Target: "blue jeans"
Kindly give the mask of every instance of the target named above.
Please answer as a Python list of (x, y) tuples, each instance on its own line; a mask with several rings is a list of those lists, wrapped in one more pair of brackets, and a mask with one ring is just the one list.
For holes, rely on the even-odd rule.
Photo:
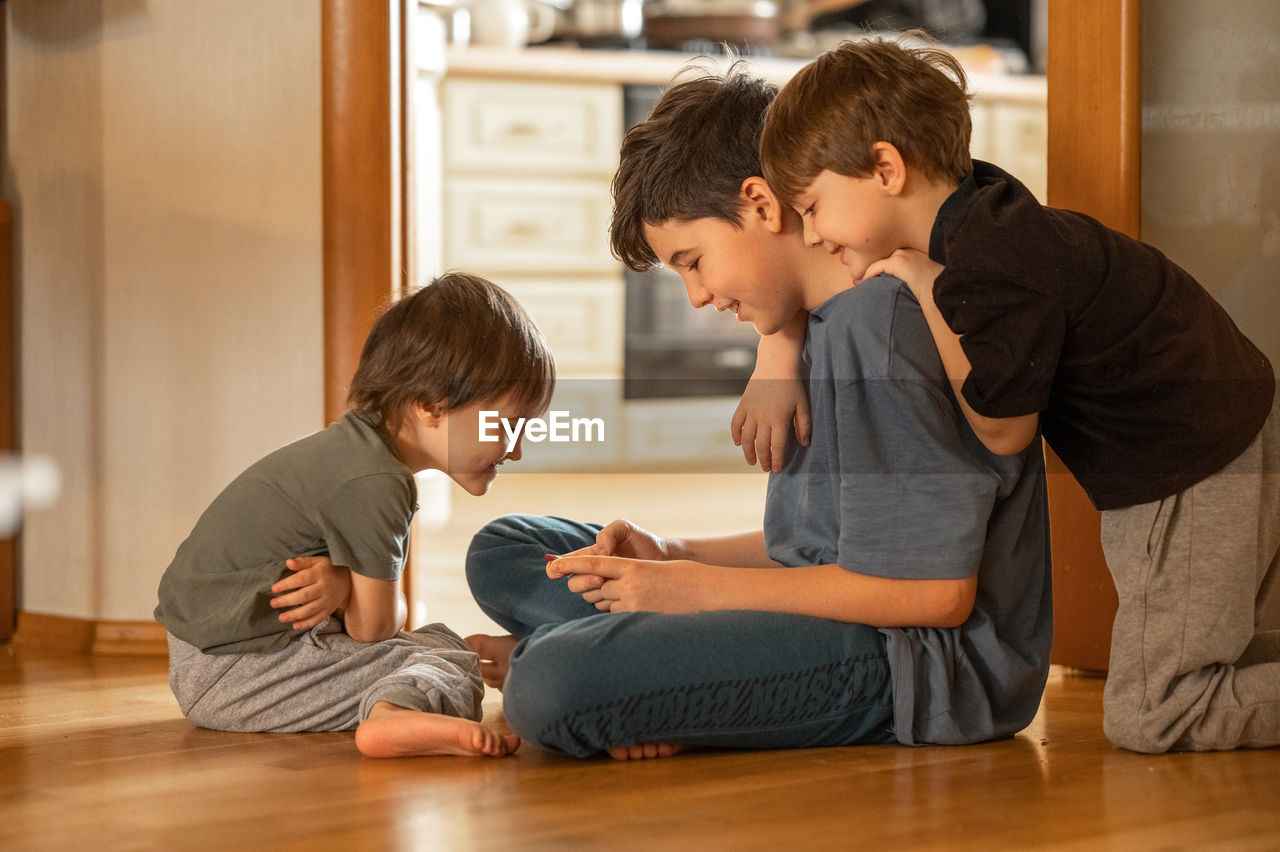
[(506, 720), (519, 735), (541, 746), (582, 757), (613, 747), (647, 743), (666, 743), (733, 748), (798, 748), (892, 742), (892, 690), (884, 639), (875, 628), (813, 617), (758, 611), (714, 611), (675, 615), (648, 612), (603, 614), (567, 589), (567, 579), (548, 579), (543, 554), (561, 554), (593, 543), (599, 526), (552, 517), (510, 515), (489, 523), (474, 537), (467, 559), (467, 579), (481, 609), (520, 641), (513, 652), (503, 694)]

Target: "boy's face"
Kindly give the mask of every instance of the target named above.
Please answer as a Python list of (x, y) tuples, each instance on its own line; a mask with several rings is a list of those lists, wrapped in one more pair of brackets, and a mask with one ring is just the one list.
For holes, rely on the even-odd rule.
[(794, 201), (792, 206), (802, 215), (805, 243), (811, 246), (823, 245), (827, 251), (838, 254), (855, 283), (861, 281), (870, 265), (885, 258), (905, 245), (904, 236), (896, 226), (898, 211), (889, 204), (891, 197), (885, 190), (882, 183), (875, 177), (859, 178), (846, 176), (824, 169)]
[(770, 334), (779, 330), (803, 308), (803, 293), (782, 252), (779, 235), (768, 230), (754, 216), (744, 216), (741, 229), (717, 218), (704, 218), (686, 222), (670, 221), (657, 226), (645, 225), (644, 232), (649, 246), (664, 264), (682, 277), (691, 305), (696, 309), (712, 304), (717, 310), (731, 310), (741, 322), (751, 322), (761, 334)]
[[(507, 460), (518, 461), (522, 456), (522, 437), (517, 438), (508, 452), (508, 436), (497, 418), (507, 418), (513, 429), (518, 418), (531, 416), (530, 412), (517, 410), (509, 399), (468, 404), (442, 414), (420, 411), (407, 418), (396, 443), (401, 459), (413, 470), (435, 469), (443, 472), (470, 494), (480, 497), (487, 492), (498, 475), (500, 466)], [(487, 435), (498, 440), (481, 440), (481, 412), (496, 412), (498, 415), (486, 415), (489, 425)]]

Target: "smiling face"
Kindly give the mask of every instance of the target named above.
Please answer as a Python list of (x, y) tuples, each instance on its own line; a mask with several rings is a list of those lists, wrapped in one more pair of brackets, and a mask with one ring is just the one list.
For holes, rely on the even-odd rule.
[(442, 414), (420, 407), (408, 414), (395, 439), (397, 451), (402, 461), (414, 471), (433, 469), (442, 471), (471, 495), (480, 496), (486, 493), (498, 475), (500, 466), (507, 460), (518, 461), (522, 456), (522, 437), (507, 453), (507, 438), (499, 426), (497, 441), (481, 440), (480, 411), (497, 411), (499, 416), (514, 424), (518, 418), (534, 416), (537, 412), (522, 411), (508, 399), (467, 404)]
[(794, 199), (793, 206), (801, 214), (806, 245), (821, 246), (827, 251), (838, 255), (854, 281), (861, 281), (870, 265), (889, 256), (896, 250), (910, 244), (907, 236), (898, 225), (898, 208), (891, 203), (894, 197), (879, 174), (863, 178), (845, 176), (829, 171), (823, 171)]
[(695, 309), (710, 305), (717, 310), (734, 312), (740, 322), (751, 322), (761, 334), (770, 334), (779, 330), (804, 307), (802, 287), (795, 280), (791, 256), (779, 250), (779, 235), (748, 214), (741, 229), (714, 217), (686, 222), (675, 221), (644, 226), (645, 239), (662, 262), (681, 276), (691, 304)]

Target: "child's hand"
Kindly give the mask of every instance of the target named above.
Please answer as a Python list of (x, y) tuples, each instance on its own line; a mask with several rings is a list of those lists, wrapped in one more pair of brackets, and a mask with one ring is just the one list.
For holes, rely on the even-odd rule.
[(731, 419), (731, 436), (735, 445), (741, 447), (746, 461), (750, 465), (755, 465), (758, 461), (762, 470), (777, 473), (782, 470), (787, 442), (793, 427), (799, 444), (808, 447), (811, 430), (810, 413), (806, 389), (803, 382), (797, 379), (762, 379), (753, 375)]
[[(613, 521), (598, 532), (594, 544), (562, 555), (560, 557), (577, 556), (621, 556), (649, 560), (666, 560), (674, 558), (675, 542), (660, 537), (629, 521), (620, 519)], [(547, 574), (554, 578), (570, 572), (553, 570), (554, 561), (547, 565)]]
[(348, 568), (333, 565), (328, 557), (298, 557), (286, 561), (286, 565), (294, 574), (275, 583), (271, 592), (276, 595), (270, 602), (273, 608), (289, 608), (278, 616), (281, 622), (290, 623), (295, 631), (305, 630), (320, 624), (336, 611), (347, 607), (351, 589), (351, 574)]
[(762, 470), (777, 472), (782, 468), (788, 438), (793, 428), (798, 442), (807, 447), (811, 436), (811, 423), (806, 384), (808, 370), (803, 357), (808, 321), (808, 311), (799, 311), (782, 329), (761, 338), (758, 348), (755, 368), (731, 420), (731, 438), (741, 448), (748, 465), (755, 465), (758, 459)]
[(655, 561), (614, 557), (583, 556), (565, 558), (559, 562), (569, 577), (568, 588), (602, 612), (627, 612), (644, 611), (668, 613), (691, 613), (707, 608), (705, 596), (719, 581), (714, 574), (718, 569), (701, 563), (683, 560)]
[(927, 254), (914, 249), (898, 249), (886, 259), (874, 263), (869, 266), (862, 281), (886, 272), (904, 281), (922, 306), (933, 302), (933, 284), (945, 267), (931, 260)]
[[(606, 598), (602, 588), (612, 575), (595, 573), (594, 566), (604, 564), (615, 566), (619, 564), (646, 566), (666, 565), (677, 556), (678, 542), (660, 537), (626, 520), (615, 520), (597, 533), (596, 544), (562, 555), (546, 564), (546, 573), (551, 578), (569, 577), (569, 589), (604, 613), (623, 606), (612, 598)], [(633, 596), (626, 603), (638, 606), (638, 600)], [(613, 586), (615, 594), (621, 590)]]

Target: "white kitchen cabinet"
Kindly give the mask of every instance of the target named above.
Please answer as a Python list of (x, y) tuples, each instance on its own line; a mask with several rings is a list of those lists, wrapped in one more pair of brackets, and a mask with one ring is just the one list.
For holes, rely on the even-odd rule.
[(971, 139), (971, 153), (973, 157), (993, 163), (1016, 177), (1044, 204), (1047, 197), (1047, 113), (1044, 100), (1004, 98), (997, 96), (978, 96), (973, 102), (971, 112), (973, 127)]
[[(447, 75), (443, 89), (444, 119), (444, 252), (446, 269), (462, 269), (489, 277), (521, 301), (546, 336), (557, 359), (558, 388), (549, 410), (569, 419), (569, 442), (526, 439), (519, 471), (587, 470), (616, 465), (622, 457), (623, 269), (609, 251), (608, 228), (612, 204), (610, 189), (623, 131), (621, 86), (613, 83), (532, 82), (506, 78), (477, 78)], [(587, 431), (586, 422), (602, 424), (603, 435)], [(576, 441), (571, 439), (574, 420), (583, 428)]]
[(527, 171), (556, 175), (585, 173), (611, 175), (616, 167), (622, 122), (622, 103), (618, 86), (610, 84), (543, 83), (512, 80), (450, 79), (445, 96), (448, 168), (459, 171)]
[(622, 283), (616, 279), (603, 276), (578, 280), (518, 278), (508, 281), (505, 286), (527, 309), (544, 334), (553, 350), (559, 374), (563, 377), (617, 380), (622, 368), (623, 298)]
[(445, 252), (450, 266), (511, 276), (534, 272), (546, 273), (593, 274), (613, 272), (617, 264), (609, 249), (608, 230), (612, 204), (607, 182), (571, 176), (529, 178), (490, 172), (483, 176), (461, 175), (452, 171), (446, 181), (445, 204)]
[(738, 464), (744, 472), (748, 470), (741, 450), (733, 444), (730, 435), (730, 421), (739, 401), (738, 397), (710, 397), (697, 399), (665, 399), (647, 400), (629, 405), (626, 411), (625, 454), (630, 458), (648, 459), (658, 464), (677, 463), (684, 472), (697, 472), (705, 469), (698, 465), (705, 463)]

